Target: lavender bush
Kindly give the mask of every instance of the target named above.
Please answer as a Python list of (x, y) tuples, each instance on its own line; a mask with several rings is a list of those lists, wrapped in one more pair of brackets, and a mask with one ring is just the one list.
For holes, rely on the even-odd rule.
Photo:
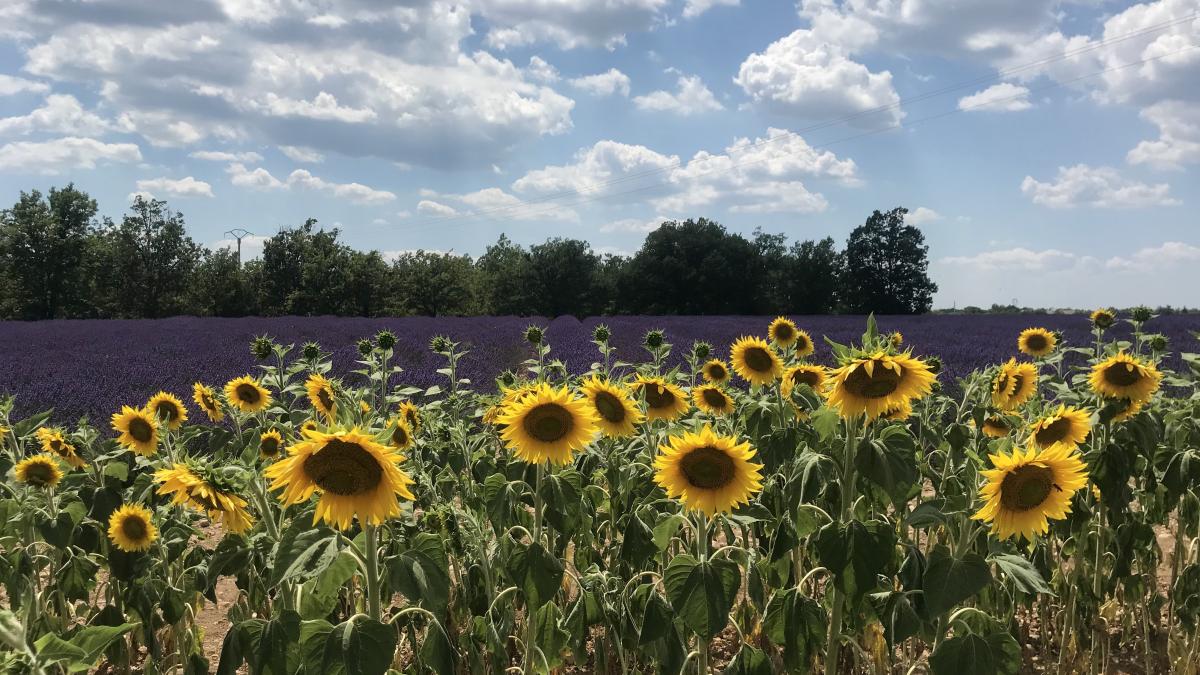
[[(471, 352), (461, 361), (461, 373), (477, 388), (490, 388), (499, 372), (516, 366), (532, 353), (522, 339), (523, 328), (532, 323), (546, 327), (553, 358), (561, 359), (574, 372), (585, 371), (598, 355), (590, 341), (593, 328), (601, 322), (611, 326), (618, 359), (645, 360), (641, 342), (646, 331), (661, 327), (674, 347), (671, 363), (678, 364), (694, 340), (711, 342), (717, 355), (726, 357), (728, 344), (742, 334), (764, 335), (771, 317), (733, 316), (699, 317), (621, 316), (579, 320), (571, 316), (554, 319), (507, 317), (451, 318), (380, 318), (296, 317), (228, 319), (183, 317), (159, 320), (0, 322), (0, 393), (17, 395), (16, 418), (55, 406), (55, 419), (67, 423), (85, 415), (101, 425), (121, 403), (141, 403), (161, 388), (176, 393), (190, 403), (191, 383), (201, 380), (216, 386), (239, 374), (256, 372), (256, 362), (246, 346), (255, 335), (267, 334), (286, 344), (315, 341), (332, 354), (336, 374), (343, 375), (356, 367), (355, 341), (386, 328), (398, 335), (394, 361), (405, 369), (404, 383), (424, 387), (441, 382), (436, 370), (443, 362), (427, 348), (432, 335), (448, 335)], [(966, 374), (1016, 355), (1015, 338), (1024, 327), (1042, 326), (1063, 332), (1069, 345), (1091, 344), (1090, 324), (1084, 316), (927, 316), (879, 317), (880, 330), (903, 332), (906, 344), (917, 353), (938, 355), (945, 365), (941, 381), (950, 385)], [(864, 317), (858, 316), (793, 317), (817, 342), (817, 360), (828, 363), (829, 351), (821, 337), (847, 343), (863, 333)], [(1189, 331), (1200, 331), (1200, 316), (1167, 316), (1151, 320), (1145, 330), (1164, 334), (1171, 340), (1171, 352), (1195, 350), (1196, 342)], [(1116, 336), (1129, 336), (1127, 323), (1114, 328)], [(1165, 365), (1175, 368), (1178, 359), (1172, 358)]]

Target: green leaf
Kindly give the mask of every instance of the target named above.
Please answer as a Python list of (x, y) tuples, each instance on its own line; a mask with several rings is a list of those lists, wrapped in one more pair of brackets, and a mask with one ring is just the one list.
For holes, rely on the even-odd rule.
[(973, 634), (967, 634), (950, 638), (944, 641), (931, 656), (930, 663), (933, 675), (1016, 675), (1020, 668), (1021, 655), (1019, 646), (1011, 636), (1001, 631), (984, 636)]
[(724, 675), (772, 675), (773, 671), (770, 660), (764, 652), (747, 644), (742, 644), (737, 654), (724, 671)]
[(283, 534), (277, 546), (271, 571), (270, 586), (276, 587), (284, 581), (295, 580), (303, 582), (315, 577), (325, 570), (337, 557), (339, 553), (337, 535), (325, 527), (313, 528), (301, 518), (296, 520)]
[(820, 563), (834, 574), (836, 582), (855, 602), (878, 584), (878, 577), (892, 564), (895, 553), (895, 532), (888, 524), (876, 521), (865, 523), (855, 520), (844, 524), (833, 522), (823, 527), (817, 533), (815, 542)]
[(905, 518), (905, 523), (910, 527), (917, 529), (926, 529), (947, 521), (946, 516), (934, 502), (924, 502), (917, 505)]
[(971, 597), (987, 586), (992, 580), (989, 566), (983, 558), (974, 552), (968, 552), (960, 558), (953, 558), (947, 546), (939, 545), (931, 552), (923, 581), (925, 611), (929, 617), (936, 617), (948, 611), (961, 602)]
[(421, 533), (413, 537), (408, 548), (387, 562), (389, 583), (414, 604), (418, 603), (436, 614), (444, 613), (448, 604), (450, 588), (449, 566), (443, 540), (435, 534)]
[(289, 675), (288, 654), (295, 654), (301, 638), (301, 619), (298, 613), (293, 610), (283, 610), (263, 624), (252, 649), (248, 650), (246, 656), (253, 672), (259, 675)]
[(718, 558), (700, 562), (688, 554), (675, 557), (667, 567), (664, 576), (665, 584), (672, 607), (687, 626), (704, 639), (710, 639), (725, 628), (741, 581), (741, 572), (737, 564), (725, 558)]
[[(899, 434), (893, 433), (886, 438), (877, 438), (859, 444), (855, 460), (855, 466), (862, 475), (880, 487), (893, 497), (902, 497), (909, 487), (915, 483), (919, 476), (914, 456), (915, 446), (911, 437), (905, 432)], [(889, 429), (899, 429), (903, 431), (903, 427), (889, 427)]]
[(545, 658), (545, 663), (540, 659), (534, 659), (533, 663), (538, 672), (547, 674), (562, 664), (564, 653), (571, 636), (562, 626), (562, 612), (554, 602), (548, 602), (535, 613), (534, 634), (535, 640), (534, 645), (539, 648)]
[(835, 435), (837, 431), (840, 419), (837, 411), (829, 407), (822, 407), (810, 414), (809, 420), (818, 434), (819, 438), (823, 441), (827, 441)]
[(655, 534), (635, 512), (626, 519), (626, 523), (623, 533), (621, 547), (619, 553), (620, 558), (636, 569), (641, 569), (650, 558), (661, 550), (657, 545)]
[(671, 607), (663, 597), (654, 591), (651, 586), (639, 630), (639, 645), (644, 645), (668, 637), (669, 630), (672, 626), (673, 614)]
[(1054, 595), (1053, 591), (1037, 569), (1031, 562), (1021, 556), (1009, 554), (998, 554), (990, 557), (989, 561), (995, 563), (1003, 573), (1011, 579), (1018, 590), (1031, 594), (1041, 594)]
[(325, 647), (329, 634), (334, 628), (329, 622), (322, 619), (305, 621), (301, 623), (300, 635), (299, 666), (296, 675), (326, 675), (323, 669)]
[(531, 545), (517, 544), (513, 546), (504, 563), (505, 568), (513, 582), (521, 589), (528, 605), (536, 610), (552, 599), (561, 585), (564, 569), (561, 561), (555, 556), (546, 551), (541, 543)]
[(427, 667), (431, 668), (434, 673), (455, 673), (455, 652), (449, 637), (440, 622), (433, 621), (427, 626), (425, 638), (420, 648), (420, 657)]
[(557, 473), (545, 476), (541, 486), (540, 494), (544, 507), (543, 513), (547, 522), (561, 533), (570, 535), (578, 528), (580, 515), (582, 487), (582, 476), (572, 469), (566, 469)]
[(314, 579), (304, 584), (300, 599), (300, 613), (303, 619), (322, 619), (328, 616), (336, 606), (342, 589), (358, 570), (357, 562), (349, 551), (342, 551), (334, 561)]
[(776, 592), (771, 598), (766, 608), (763, 628), (769, 640), (782, 649), (785, 665), (791, 670), (801, 670), (807, 665), (815, 654), (819, 653), (825, 643), (825, 632), (828, 622), (825, 611), (818, 602), (805, 596), (796, 588)]
[(394, 626), (360, 616), (342, 623), (331, 630), (326, 638), (323, 665), (323, 671), (334, 673), (343, 672), (347, 675), (384, 675), (390, 667), (394, 658), (397, 641), (396, 630)]

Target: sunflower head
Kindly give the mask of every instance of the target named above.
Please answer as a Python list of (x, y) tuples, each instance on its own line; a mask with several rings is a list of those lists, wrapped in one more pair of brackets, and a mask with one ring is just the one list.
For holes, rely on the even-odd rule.
[(897, 405), (883, 412), (880, 416), (883, 419), (891, 421), (904, 421), (911, 417), (913, 413), (912, 405), (910, 399), (904, 399)]
[(1094, 366), (1089, 377), (1089, 381), (1093, 390), (1103, 397), (1128, 399), (1140, 402), (1147, 401), (1159, 387), (1163, 376), (1159, 370), (1151, 363), (1125, 353), (1120, 352)]
[(149, 456), (156, 452), (158, 441), (158, 423), (153, 413), (144, 409), (136, 409), (129, 406), (123, 406), (121, 411), (113, 415), (111, 421), (112, 429), (118, 433), (117, 442), (123, 447), (140, 455)]
[(388, 439), (391, 446), (399, 450), (406, 450), (414, 445), (414, 440), (411, 427), (407, 421), (402, 415), (397, 415), (388, 426)]
[(900, 349), (904, 342), (904, 335), (899, 331), (893, 331), (886, 336), (888, 343), (895, 349)]
[(281, 454), (283, 449), (283, 440), (281, 432), (276, 429), (271, 429), (260, 434), (260, 441), (259, 448), (261, 458), (270, 460), (278, 458)]
[(419, 431), (422, 422), (420, 408), (410, 400), (405, 400), (399, 404), (397, 409), (399, 414), (406, 420), (410, 427), (414, 432)]
[(251, 342), (250, 347), (251, 354), (258, 360), (265, 360), (271, 356), (274, 350), (275, 345), (273, 340), (268, 335), (256, 336)]
[(1153, 316), (1153, 312), (1148, 306), (1141, 305), (1131, 309), (1130, 316), (1131, 320), (1140, 324), (1149, 321)]
[(1108, 329), (1115, 325), (1117, 318), (1115, 310), (1106, 308), (1102, 308), (1094, 311), (1090, 314), (1090, 319), (1092, 324), (1095, 329), (1103, 331)]
[(527, 342), (532, 345), (537, 346), (543, 343), (545, 336), (545, 331), (542, 327), (535, 325), (529, 325), (524, 332), (524, 337)]
[(1012, 410), (1026, 403), (1033, 397), (1037, 390), (1038, 372), (1037, 367), (1031, 363), (1019, 362), (1010, 358), (1008, 362), (1001, 365), (993, 379), (992, 388), (992, 401), (993, 405), (1003, 410)]
[(598, 430), (596, 415), (588, 401), (575, 396), (565, 387), (556, 389), (545, 383), (541, 383), (519, 400), (507, 406), (498, 421), (505, 425), (500, 437), (519, 459), (535, 465), (545, 462), (560, 465), (569, 463), (574, 453), (582, 450), (592, 441)]
[(44, 453), (54, 454), (74, 468), (82, 468), (86, 463), (77, 453), (75, 446), (68, 441), (60, 429), (52, 429), (45, 427), (40, 427), (35, 431), (35, 435)]
[(272, 399), (271, 393), (256, 380), (249, 375), (245, 375), (227, 382), (224, 389), (225, 396), (229, 404), (244, 413), (252, 414), (265, 409), (270, 406)]
[(660, 419), (673, 420), (687, 412), (689, 406), (686, 395), (681, 388), (658, 376), (645, 376), (639, 375), (632, 385), (633, 389), (640, 394), (646, 404), (646, 417), (650, 420)]
[(795, 323), (783, 316), (779, 316), (772, 321), (768, 327), (768, 334), (771, 340), (781, 347), (789, 347), (795, 343), (798, 333), (798, 329)]
[(108, 535), (111, 542), (121, 550), (127, 553), (135, 553), (147, 551), (158, 537), (158, 531), (153, 523), (152, 514), (148, 509), (138, 504), (125, 504), (112, 513), (109, 519)]
[(311, 361), (318, 361), (321, 357), (321, 349), (319, 343), (312, 341), (308, 341), (302, 347), (302, 355), (304, 359)]
[(802, 364), (786, 369), (782, 379), (781, 392), (785, 398), (790, 398), (798, 385), (806, 385), (820, 396), (823, 392), (827, 376), (827, 369), (822, 366), (810, 364)]
[(211, 422), (220, 422), (224, 417), (224, 412), (214, 390), (208, 386), (197, 381), (193, 386), (193, 400), (207, 415)]
[(669, 437), (666, 445), (660, 446), (660, 453), (655, 462), (655, 482), (664, 489), (668, 497), (680, 499), (685, 508), (702, 511), (710, 516), (718, 512), (729, 512), (738, 505), (748, 503), (750, 498), (762, 489), (761, 465), (753, 462), (756, 453), (747, 442), (740, 442), (734, 437), (717, 435), (709, 425), (705, 425), (697, 432), (687, 432)]
[(1107, 418), (1111, 423), (1116, 424), (1127, 421), (1140, 413), (1145, 404), (1145, 401), (1133, 400), (1126, 398), (1117, 398), (1115, 399), (1105, 399), (1105, 405), (1100, 412), (1100, 418), (1102, 421)]
[(1030, 356), (1038, 358), (1048, 355), (1055, 349), (1058, 341), (1057, 336), (1052, 332), (1044, 328), (1036, 327), (1023, 330), (1018, 337), (1018, 347), (1020, 351)]
[(34, 487), (45, 488), (51, 488), (58, 484), (63, 477), (63, 473), (58, 464), (57, 460), (51, 454), (40, 454), (25, 459), (14, 466), (14, 474), (17, 481)]
[(657, 350), (662, 348), (667, 345), (664, 331), (657, 329), (651, 329), (645, 334), (643, 343), (646, 348), (650, 350)]
[(843, 418), (850, 418), (865, 414), (868, 419), (873, 419), (900, 406), (902, 402), (924, 397), (930, 393), (935, 378), (922, 361), (906, 353), (892, 355), (882, 350), (860, 358), (852, 358), (833, 371), (826, 385), (826, 393), (829, 404), (837, 409)]
[(388, 330), (381, 330), (376, 334), (375, 339), (376, 342), (381, 349), (388, 350), (393, 348), (397, 342), (397, 338), (395, 334)]
[(702, 411), (713, 415), (720, 416), (728, 415), (734, 411), (734, 401), (724, 390), (720, 385), (706, 384), (694, 388), (692, 392), (692, 404)]
[(1058, 444), (1042, 450), (1015, 448), (1011, 454), (989, 455), (994, 468), (980, 472), (987, 480), (980, 493), (985, 504), (971, 517), (990, 524), (993, 533), (1002, 539), (1019, 536), (1031, 540), (1038, 534), (1047, 533), (1050, 519), (1063, 519), (1070, 512), (1073, 493), (1087, 484), (1087, 470), (1077, 452), (1065, 445)]
[(605, 324), (599, 324), (594, 327), (592, 334), (593, 341), (601, 344), (605, 344), (611, 339), (611, 329)]
[(726, 363), (719, 359), (711, 359), (704, 364), (701, 370), (703, 378), (709, 383), (718, 384), (723, 384), (730, 380), (730, 372)]
[(312, 373), (305, 382), (305, 389), (310, 403), (315, 410), (323, 415), (328, 419), (332, 419), (336, 414), (337, 405), (332, 382), (320, 373)]
[(1046, 449), (1057, 444), (1072, 448), (1085, 440), (1089, 434), (1091, 424), (1089, 414), (1082, 409), (1061, 405), (1055, 410), (1034, 422), (1030, 428), (1031, 435), (1030, 442), (1035, 448)]
[(698, 340), (693, 342), (692, 349), (691, 348), (692, 358), (697, 362), (702, 362), (709, 358), (712, 352), (712, 345), (705, 341), (700, 341)]
[(181, 400), (172, 394), (164, 391), (160, 391), (148, 400), (145, 409), (149, 411), (159, 420), (172, 430), (178, 430), (188, 418), (187, 412)]
[(398, 450), (383, 445), (357, 428), (346, 431), (313, 432), (289, 447), (289, 455), (266, 469), (263, 475), (272, 480), (270, 489), (282, 491), (278, 497), (283, 504), (306, 502), (314, 493), (320, 495), (313, 522), (325, 521), (342, 530), (348, 529), (355, 518), (365, 523), (378, 524), (401, 513), (398, 498), (415, 499), (409, 488), (414, 481), (398, 466), (403, 459)]
[(1001, 415), (990, 415), (984, 418), (982, 426), (982, 430), (985, 435), (991, 438), (1004, 438), (1008, 436), (1011, 431), (1011, 426), (1006, 418)]
[(173, 505), (183, 505), (199, 513), (205, 514), (211, 519), (222, 524), (226, 530), (234, 534), (244, 534), (252, 525), (253, 521), (246, 509), (248, 502), (237, 494), (236, 487), (200, 462), (181, 462), (155, 472), (154, 478), (160, 485), (155, 494), (171, 496)]
[(730, 361), (736, 373), (753, 386), (762, 386), (772, 383), (782, 375), (783, 365), (779, 357), (768, 343), (760, 338), (742, 336), (732, 345), (731, 350)]
[(301, 424), (300, 431), (301, 435), (309, 433), (316, 432), (319, 428), (318, 423), (312, 419), (308, 419)]
[(594, 412), (599, 429), (606, 436), (612, 438), (628, 437), (635, 433), (637, 424), (642, 423), (645, 419), (629, 389), (618, 383), (604, 380), (595, 375), (581, 383), (581, 390)]

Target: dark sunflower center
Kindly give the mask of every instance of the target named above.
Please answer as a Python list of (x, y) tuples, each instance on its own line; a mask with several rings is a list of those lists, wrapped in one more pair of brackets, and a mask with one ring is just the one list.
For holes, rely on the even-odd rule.
[(1104, 369), (1103, 376), (1107, 383), (1120, 387), (1130, 386), (1138, 382), (1142, 377), (1141, 371), (1138, 367), (1123, 363), (1116, 363)]
[(248, 383), (244, 383), (238, 385), (235, 391), (238, 399), (243, 402), (249, 404), (255, 404), (260, 401), (261, 395), (257, 387)]
[(808, 386), (814, 388), (819, 384), (819, 374), (814, 371), (804, 370), (794, 372), (791, 378), (794, 384), (803, 384)]
[(358, 495), (371, 491), (379, 485), (383, 477), (383, 469), (376, 458), (370, 453), (357, 444), (336, 439), (327, 442), (320, 451), (311, 455), (304, 461), (303, 468), (308, 477), (323, 490), (342, 496)]
[(125, 516), (121, 522), (121, 531), (128, 539), (134, 542), (140, 542), (145, 539), (148, 534), (148, 524), (139, 516), (135, 515)]
[(57, 452), (62, 452), (63, 441), (57, 438), (52, 440), (48, 443), (53, 451)]
[(194, 493), (189, 496), (193, 502), (202, 509), (206, 511), (217, 511), (222, 510), (222, 505), (206, 495), (198, 493)]
[(774, 363), (769, 353), (764, 349), (760, 347), (751, 347), (744, 352), (744, 360), (747, 366), (752, 370), (758, 372), (769, 372), (772, 370)]
[(523, 420), (523, 429), (531, 436), (537, 440), (546, 443), (552, 443), (558, 441), (564, 437), (572, 430), (574, 423), (571, 413), (558, 404), (549, 403), (536, 406), (526, 414)]
[(1023, 384), (1023, 376), (1019, 374), (1015, 374), (1011, 376), (1012, 388), (1014, 394), (1021, 391)]
[(152, 438), (153, 434), (153, 429), (148, 422), (140, 418), (133, 418), (128, 425), (128, 433), (137, 441), (141, 443), (149, 442)]
[(45, 462), (37, 462), (26, 467), (26, 478), (29, 483), (36, 486), (41, 486), (49, 484), (54, 479), (54, 468)]
[(406, 430), (403, 426), (397, 425), (394, 428), (391, 439), (394, 445), (401, 447), (407, 445), (409, 436)]
[(845, 380), (845, 386), (851, 393), (859, 397), (873, 399), (884, 398), (896, 391), (901, 381), (901, 377), (892, 370), (883, 367), (880, 363), (876, 362), (872, 373), (868, 374), (865, 368), (860, 366), (851, 373)]
[(215, 403), (211, 397), (206, 393), (202, 393), (200, 397), (202, 406), (209, 410), (214, 410), (216, 407)]
[(1039, 445), (1044, 446), (1048, 446), (1066, 439), (1071, 428), (1071, 421), (1065, 418), (1059, 418), (1043, 426), (1034, 436)]
[(796, 345), (797, 350), (803, 351), (807, 351), (811, 346), (810, 340), (803, 335), (798, 335), (795, 347)]
[(323, 387), (317, 392), (317, 397), (322, 407), (326, 410), (332, 410), (334, 402), (330, 392), (327, 388)]
[(990, 427), (996, 430), (1007, 431), (1008, 427), (1004, 420), (998, 417), (990, 417), (985, 420), (985, 426)]
[(1010, 386), (1011, 386), (1012, 380), (1007, 373), (1001, 373), (997, 378), (996, 384), (998, 392), (1004, 393), (1008, 391)]
[(1032, 351), (1042, 351), (1048, 347), (1048, 341), (1045, 335), (1039, 334), (1032, 334), (1026, 337), (1026, 346)]
[(665, 387), (653, 384), (648, 384), (644, 388), (646, 404), (651, 408), (656, 409), (670, 407), (675, 403), (675, 397), (673, 393)]
[(279, 451), (279, 442), (273, 437), (268, 437), (261, 440), (260, 449), (263, 454), (269, 456), (274, 456)]
[(594, 404), (596, 409), (605, 420), (612, 423), (618, 423), (624, 421), (626, 417), (626, 412), (625, 407), (619, 399), (610, 392), (600, 391), (595, 394)]
[(680, 462), (681, 469), (691, 485), (703, 489), (718, 489), (724, 487), (733, 481), (735, 470), (735, 466), (731, 457), (720, 449), (709, 447), (700, 447), (683, 456)]
[(1036, 508), (1044, 502), (1055, 486), (1053, 482), (1053, 471), (1045, 467), (1026, 465), (1017, 468), (1007, 474), (1001, 484), (1001, 503), (1007, 510), (1022, 512)]
[(722, 409), (726, 407), (727, 403), (726, 396), (719, 390), (712, 388), (707, 388), (702, 390), (702, 397), (706, 404), (713, 408)]
[(418, 414), (416, 410), (412, 408), (405, 409), (405, 417), (410, 426), (412, 426), (415, 428), (418, 423)]
[(775, 337), (778, 342), (786, 342), (794, 338), (796, 333), (790, 325), (784, 324), (778, 324), (775, 329)]
[(171, 401), (161, 401), (156, 405), (155, 410), (156, 415), (160, 418), (164, 418), (169, 421), (173, 421), (179, 417), (179, 410)]
[(726, 379), (727, 373), (724, 367), (718, 364), (709, 365), (709, 378), (715, 380), (721, 380)]

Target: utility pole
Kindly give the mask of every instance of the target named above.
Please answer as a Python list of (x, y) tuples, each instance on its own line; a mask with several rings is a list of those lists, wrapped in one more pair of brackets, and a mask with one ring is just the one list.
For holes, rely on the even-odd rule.
[(247, 236), (253, 235), (253, 233), (241, 228), (235, 228), (235, 229), (225, 232), (225, 234), (231, 236), (237, 240), (237, 261), (239, 269), (241, 268), (241, 247), (242, 239)]

